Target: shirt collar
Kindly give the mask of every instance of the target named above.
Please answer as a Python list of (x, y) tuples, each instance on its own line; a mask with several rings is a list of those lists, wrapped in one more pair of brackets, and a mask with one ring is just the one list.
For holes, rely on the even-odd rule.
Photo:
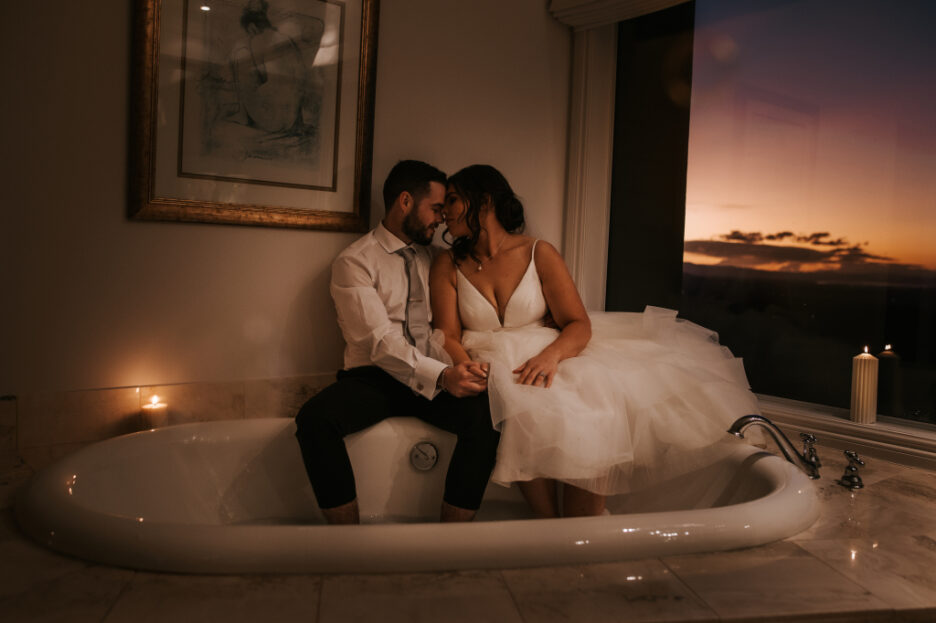
[(404, 247), (409, 246), (388, 230), (381, 222), (377, 226), (374, 231), (374, 237), (383, 249), (388, 253), (394, 253)]

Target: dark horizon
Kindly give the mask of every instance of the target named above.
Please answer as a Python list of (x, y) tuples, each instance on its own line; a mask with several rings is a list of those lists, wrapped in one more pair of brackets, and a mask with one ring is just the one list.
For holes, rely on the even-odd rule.
[(846, 270), (838, 269), (804, 271), (790, 270), (771, 270), (729, 263), (708, 264), (685, 261), (683, 265), (683, 271), (692, 275), (728, 277), (739, 279), (758, 279), (818, 284), (831, 284), (861, 287), (876, 287), (883, 288), (896, 287), (930, 289), (936, 289), (936, 271), (915, 267), (879, 265), (866, 266), (864, 271), (857, 267), (850, 267)]
[(732, 266), (685, 264), (684, 269), (680, 316), (717, 331), (721, 343), (742, 359), (754, 392), (843, 408), (849, 408), (852, 358), (868, 346), (872, 355), (884, 350), (888, 344), (899, 355), (903, 405), (898, 413), (880, 411), (885, 414), (936, 424), (936, 281), (918, 285), (856, 283), (852, 281), (816, 282), (815, 274), (768, 271)]

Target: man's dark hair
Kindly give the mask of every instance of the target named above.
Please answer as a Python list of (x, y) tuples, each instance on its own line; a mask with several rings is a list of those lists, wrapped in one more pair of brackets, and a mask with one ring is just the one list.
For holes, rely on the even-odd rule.
[(399, 162), (392, 168), (385, 181), (383, 188), (384, 207), (388, 211), (399, 195), (405, 191), (411, 194), (416, 202), (429, 192), (430, 182), (437, 182), (445, 186), (447, 181), (446, 174), (431, 165), (424, 162), (413, 160), (404, 160)]

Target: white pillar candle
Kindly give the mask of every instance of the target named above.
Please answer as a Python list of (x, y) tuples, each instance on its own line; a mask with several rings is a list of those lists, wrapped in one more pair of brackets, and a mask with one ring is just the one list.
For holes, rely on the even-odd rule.
[(142, 406), (141, 413), (142, 425), (144, 429), (150, 429), (168, 425), (168, 409), (166, 403), (160, 401), (158, 395), (154, 395), (150, 398), (150, 402)]
[(865, 347), (864, 352), (854, 357), (853, 362), (850, 417), (852, 421), (868, 424), (876, 422), (878, 370), (878, 359), (868, 353), (868, 347)]

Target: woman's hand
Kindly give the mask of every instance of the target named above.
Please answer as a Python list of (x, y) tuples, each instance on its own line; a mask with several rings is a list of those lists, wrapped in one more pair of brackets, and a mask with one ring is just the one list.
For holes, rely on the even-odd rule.
[(552, 384), (560, 361), (578, 355), (587, 345), (591, 336), (590, 320), (562, 258), (552, 245), (542, 240), (534, 249), (533, 253), (547, 305), (548, 313), (543, 319), (543, 325), (559, 329), (559, 333), (555, 340), (541, 352), (516, 369), (514, 373), (519, 374), (517, 383), (549, 388)]
[(516, 383), (548, 388), (551, 386), (552, 382), (557, 371), (559, 361), (559, 357), (552, 354), (546, 351), (544, 351), (533, 357), (517, 368), (512, 372), (519, 375)]

